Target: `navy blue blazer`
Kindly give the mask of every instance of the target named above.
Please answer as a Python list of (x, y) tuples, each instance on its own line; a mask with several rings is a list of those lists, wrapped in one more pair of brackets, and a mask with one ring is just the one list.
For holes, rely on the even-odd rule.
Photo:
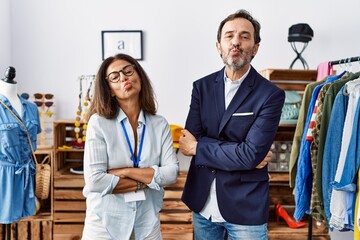
[(285, 97), (284, 91), (262, 76), (251, 66), (250, 72), (241, 85), (225, 111), (224, 82), (224, 69), (204, 77), (194, 82), (192, 92), (190, 108), (186, 122), (185, 128), (191, 132), (198, 140), (196, 154), (191, 161), (182, 197), (182, 201), (193, 211), (198, 213), (202, 210), (208, 197), (212, 181), (216, 177), (217, 200), (221, 214), (227, 222), (244, 225), (259, 225), (268, 222), (269, 206), (269, 181), (267, 168), (257, 169), (255, 168), (265, 157), (274, 139), (278, 126)]

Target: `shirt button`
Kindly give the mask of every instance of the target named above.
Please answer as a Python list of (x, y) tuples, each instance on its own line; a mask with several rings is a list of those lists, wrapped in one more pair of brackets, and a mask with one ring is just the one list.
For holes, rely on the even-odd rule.
[(216, 174), (216, 170), (213, 169), (211, 172), (213, 173), (211, 174)]

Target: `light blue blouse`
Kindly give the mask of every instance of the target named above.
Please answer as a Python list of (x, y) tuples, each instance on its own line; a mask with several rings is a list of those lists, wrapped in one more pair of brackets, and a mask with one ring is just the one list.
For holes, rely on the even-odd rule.
[[(18, 221), (22, 218), (34, 215), (36, 211), (34, 195), (34, 185), (35, 165), (32, 158), (32, 153), (25, 130), (22, 126), (4, 106), (0, 104), (0, 191), (0, 224), (6, 224)], [(36, 146), (37, 135), (41, 130), (38, 108), (35, 104), (20, 97), (19, 96), (22, 106), (22, 115), (18, 114), (9, 101), (5, 96), (0, 95), (0, 99), (13, 111), (14, 111), (23, 122), (28, 130), (35, 151)]]
[(168, 122), (164, 117), (157, 115), (150, 115), (146, 114), (146, 122), (143, 111), (140, 113), (137, 130), (139, 147), (144, 125), (146, 125), (143, 145), (139, 167), (142, 168), (151, 167), (155, 169), (155, 173), (152, 181), (145, 190), (146, 201), (124, 202), (124, 194), (112, 194), (113, 190), (119, 181), (119, 177), (107, 173), (108, 169), (128, 167), (133, 167), (133, 163), (125, 135), (120, 122), (123, 121), (125, 126), (133, 149), (134, 149), (134, 136), (129, 121), (124, 113), (121, 109), (117, 119), (107, 119), (96, 114), (89, 119), (87, 131), (87, 139), (85, 144), (84, 163), (84, 170), (85, 186), (83, 190), (87, 205), (86, 222), (92, 221), (92, 219), (99, 219), (104, 227), (99, 233), (95, 229), (91, 229), (91, 233), (84, 232), (84, 235), (91, 235), (95, 240), (100, 233), (106, 229), (112, 239), (129, 239), (133, 231), (137, 239), (145, 239), (148, 234), (160, 223), (159, 214), (162, 207), (164, 193), (163, 186), (176, 182), (179, 167), (178, 162), (173, 146), (172, 137)]

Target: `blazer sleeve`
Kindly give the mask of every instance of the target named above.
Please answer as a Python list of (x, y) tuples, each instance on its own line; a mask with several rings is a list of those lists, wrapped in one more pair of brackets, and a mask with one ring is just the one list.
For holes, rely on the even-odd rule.
[(277, 131), (278, 126), (285, 97), (284, 91), (277, 87), (273, 86), (269, 89), (264, 88), (260, 89), (255, 89), (251, 97), (256, 99), (255, 102), (261, 102), (259, 107), (254, 113), (255, 119), (246, 123), (248, 131), (244, 133), (245, 132), (234, 123), (228, 123), (225, 128), (232, 132), (237, 132), (233, 130), (238, 128), (239, 135), (245, 136), (241, 141), (232, 137), (219, 135), (218, 137), (211, 136), (207, 136), (201, 119), (199, 95), (200, 93), (194, 84), (192, 96), (191, 104), (186, 127), (198, 140), (196, 155), (193, 159), (196, 165), (204, 166), (226, 171), (237, 171), (255, 169), (258, 164), (263, 160), (269, 150)]

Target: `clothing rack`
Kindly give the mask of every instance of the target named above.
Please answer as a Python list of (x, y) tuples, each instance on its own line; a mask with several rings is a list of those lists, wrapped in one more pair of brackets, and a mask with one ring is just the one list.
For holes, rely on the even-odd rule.
[(342, 59), (329, 62), (330, 67), (331, 66), (339, 64), (345, 64), (347, 63), (359, 61), (360, 64), (360, 56), (356, 56), (358, 57), (353, 57)]
[[(330, 61), (329, 64), (331, 66), (342, 64), (345, 64), (353, 62), (359, 62), (360, 64), (360, 56), (356, 56), (358, 57), (353, 57), (341, 59), (340, 60)], [(313, 220), (311, 215), (309, 215), (308, 235), (308, 240), (311, 240), (312, 238), (312, 230)]]

